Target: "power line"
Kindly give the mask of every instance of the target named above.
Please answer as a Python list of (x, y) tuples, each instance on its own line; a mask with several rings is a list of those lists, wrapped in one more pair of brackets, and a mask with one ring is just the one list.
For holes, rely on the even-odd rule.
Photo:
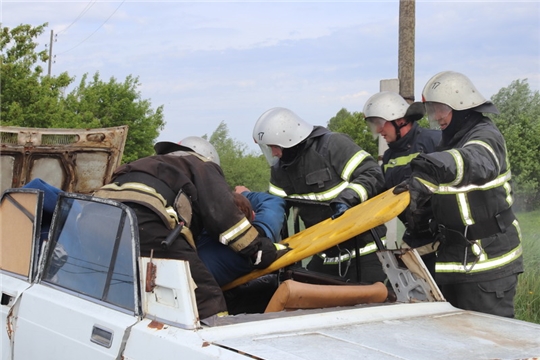
[(91, 2), (86, 5), (86, 6), (72, 23), (56, 35), (61, 34), (66, 31), (82, 17), (96, 2), (98, 0), (92, 0)]
[(68, 52), (74, 49), (83, 43), (91, 37), (112, 17), (118, 10), (125, 1), (126, 0), (122, 0), (122, 1), (120, 4), (108, 18), (93, 32), (86, 38), (78, 44), (68, 50), (65, 51), (58, 54), (56, 55), (60, 55)]

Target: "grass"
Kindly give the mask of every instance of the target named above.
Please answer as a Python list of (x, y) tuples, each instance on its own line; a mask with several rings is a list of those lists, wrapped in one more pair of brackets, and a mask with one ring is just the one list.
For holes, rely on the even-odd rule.
[(517, 217), (519, 221), (522, 232), (522, 238), (524, 257), (524, 263), (525, 271), (519, 277), (515, 300), (515, 311), (517, 319), (523, 320), (540, 324), (540, 227), (537, 222), (540, 218), (540, 210), (534, 210), (536, 211), (518, 213)]

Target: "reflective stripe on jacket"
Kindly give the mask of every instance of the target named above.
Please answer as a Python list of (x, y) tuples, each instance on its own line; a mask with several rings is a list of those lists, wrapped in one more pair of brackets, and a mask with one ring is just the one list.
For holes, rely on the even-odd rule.
[[(113, 182), (119, 176), (132, 172), (142, 172), (157, 178), (167, 185), (175, 195), (181, 191), (188, 196), (191, 202), (193, 213), (190, 228), (194, 238), (197, 239), (203, 228), (218, 237), (222, 243), (227, 245), (237, 252), (241, 251), (251, 244), (258, 236), (257, 231), (249, 223), (242, 212), (238, 208), (234, 202), (232, 192), (225, 180), (222, 170), (217, 164), (197, 156), (190, 152), (179, 152), (170, 154), (145, 157), (119, 167), (113, 175)], [(163, 200), (156, 196), (154, 201)]]
[[(383, 187), (383, 179), (382, 172), (374, 158), (352, 141), (347, 135), (339, 133), (331, 133), (327, 129), (317, 126), (308, 139), (302, 151), (292, 163), (286, 165), (280, 162), (272, 167), (269, 193), (282, 197), (310, 200), (318, 202), (340, 202), (352, 206), (356, 205), (380, 193)], [(320, 218), (316, 222), (321, 222), (325, 218)]]
[(424, 153), (429, 153), (434, 152), (441, 139), (441, 131), (423, 128), (414, 122), (408, 133), (398, 140), (388, 144), (389, 148), (383, 153), (383, 169), (385, 180), (385, 188), (389, 189), (399, 184), (409, 178), (411, 174), (410, 162), (419, 154)]
[[(441, 139), (441, 131), (423, 128), (419, 126), (415, 121), (408, 132), (398, 140), (388, 144), (388, 148), (383, 155), (383, 170), (385, 181), (385, 189), (389, 189), (399, 184), (408, 179), (411, 175), (411, 169), (410, 162), (420, 154), (430, 153), (436, 151), (436, 147), (439, 143)], [(433, 242), (433, 239), (429, 231), (420, 231), (417, 229), (428, 229), (430, 220), (433, 216), (431, 212), (426, 209), (421, 219), (416, 219), (417, 230), (413, 231), (410, 229), (404, 233), (403, 240), (411, 245), (417, 246)], [(408, 223), (404, 212), (397, 217), (405, 224)]]
[[(436, 222), (447, 236), (441, 243), (436, 264), (437, 279), (440, 283), (488, 280), (495, 277), (523, 272), (521, 237), (518, 221), (513, 217), (508, 225), (501, 224), (503, 229), (493, 228), (490, 234), (478, 239), (472, 238), (466, 233), (468, 228), (491, 221), (509, 210), (513, 203), (512, 191), (510, 183), (511, 175), (504, 138), (489, 118), (472, 112), (470, 129), (454, 141), (451, 149), (421, 156), (425, 162), (413, 166), (413, 171), (417, 177), (433, 194), (431, 201)], [(426, 178), (421, 177), (426, 171), (430, 172)]]
[[(166, 201), (161, 194), (157, 193), (155, 189), (141, 183), (130, 182), (120, 185), (114, 183), (106, 185), (102, 187), (93, 194), (98, 197), (111, 199), (122, 202), (134, 202), (146, 206), (160, 216), (166, 226), (172, 231), (179, 221), (178, 215), (174, 208), (170, 206), (166, 206)], [(183, 226), (181, 232), (189, 244), (196, 250), (196, 247), (192, 232), (187, 226)]]
[[(347, 135), (339, 133), (333, 133), (322, 127), (317, 126), (305, 142), (294, 161), (289, 164), (285, 164), (280, 160), (271, 170), (270, 193), (284, 198), (299, 208), (299, 214), (307, 228), (333, 216), (329, 203), (338, 202), (353, 206), (379, 194), (383, 188), (383, 178), (382, 171), (375, 159), (351, 140)], [(370, 246), (375, 246), (372, 235), (368, 232), (361, 235), (359, 247)], [(338, 252), (337, 247), (333, 247), (322, 256), (335, 257)], [(354, 241), (349, 240), (341, 246), (352, 249), (356, 246)], [(378, 233), (385, 234), (385, 229), (383, 225)], [(304, 204), (295, 204), (296, 199), (302, 200)]]

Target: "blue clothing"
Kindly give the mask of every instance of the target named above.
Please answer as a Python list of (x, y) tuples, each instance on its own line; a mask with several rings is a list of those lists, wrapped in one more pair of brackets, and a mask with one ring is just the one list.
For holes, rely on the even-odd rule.
[(33, 189), (37, 189), (43, 191), (44, 195), (42, 215), (41, 230), (41, 241), (48, 238), (48, 234), (56, 204), (57, 202), (58, 196), (62, 190), (55, 187), (47, 183), (39, 178), (35, 178), (23, 186), (23, 188)]
[(39, 178), (35, 178), (23, 186), (23, 188), (35, 189), (42, 190), (44, 193), (43, 211), (44, 213), (43, 215), (48, 217), (50, 221), (51, 217), (52, 218), (57, 201), (59, 193), (63, 191), (47, 183)]
[[(251, 272), (253, 268), (250, 260), (242, 256), (234, 251), (229, 247), (219, 242), (217, 237), (211, 235), (204, 229), (196, 242), (198, 254), (200, 258), (215, 278), (220, 287), (227, 284), (241, 276)], [(285, 200), (276, 196), (261, 192), (247, 192), (242, 193), (250, 202), (255, 214), (255, 218), (252, 223), (261, 235), (269, 238), (276, 243), (280, 240), (280, 232), (284, 222)]]
[(214, 277), (220, 287), (253, 270), (250, 260), (242, 256), (227, 246), (220, 243), (216, 237), (211, 235), (204, 229), (197, 241), (197, 252), (199, 257)]
[(252, 222), (252, 225), (263, 230), (266, 237), (270, 238), (273, 242), (278, 242), (281, 240), (280, 235), (284, 220), (284, 216), (286, 203), (284, 199), (264, 192), (256, 192), (244, 191), (242, 194), (249, 200), (255, 214), (255, 218)]

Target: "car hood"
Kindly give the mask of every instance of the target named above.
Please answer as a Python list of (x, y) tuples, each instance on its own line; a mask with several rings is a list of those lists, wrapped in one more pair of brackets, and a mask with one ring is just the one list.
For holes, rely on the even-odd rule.
[[(540, 354), (540, 326), (532, 323), (457, 309), (445, 302), (433, 303), (397, 304), (348, 310), (338, 310), (315, 314), (307, 314), (299, 311), (297, 316), (269, 320), (259, 323), (240, 324), (203, 330), (200, 335), (211, 344), (235, 351), (257, 359), (326, 359), (348, 358), (353, 359), (432, 359), (440, 358), (449, 359), (518, 359), (536, 357)], [(243, 329), (247, 325), (249, 330)]]
[(96, 129), (45, 129), (2, 126), (0, 130), (1, 139), (0, 176), (0, 191), (10, 188), (21, 187), (32, 180), (38, 178), (64, 191), (86, 194), (91, 193), (109, 181), (113, 172), (120, 164), (126, 140), (128, 130), (127, 126)]

